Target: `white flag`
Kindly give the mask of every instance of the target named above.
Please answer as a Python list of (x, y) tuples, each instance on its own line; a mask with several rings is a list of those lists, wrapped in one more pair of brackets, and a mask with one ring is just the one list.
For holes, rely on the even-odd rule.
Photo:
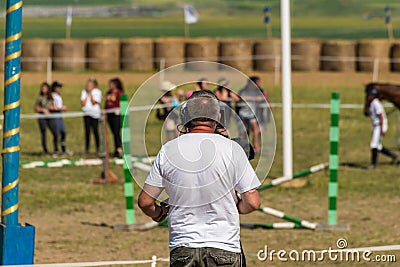
[(67, 9), (66, 18), (66, 26), (71, 26), (72, 22), (72, 16), (73, 10), (71, 6), (70, 5)]
[(198, 13), (193, 6), (186, 4), (184, 6), (184, 15), (185, 23), (188, 24), (193, 24), (197, 22), (198, 22), (199, 18), (199, 14)]

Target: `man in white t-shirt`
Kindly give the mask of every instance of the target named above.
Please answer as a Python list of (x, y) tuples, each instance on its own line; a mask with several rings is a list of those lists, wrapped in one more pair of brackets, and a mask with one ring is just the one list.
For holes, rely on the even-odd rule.
[[(145, 214), (158, 222), (169, 216), (170, 248), (170, 266), (242, 266), (240, 239), (240, 229), (239, 214), (246, 214), (258, 209), (260, 205), (260, 199), (257, 189), (260, 183), (246, 156), (242, 147), (232, 140), (214, 133), (220, 117), (220, 110), (218, 101), (213, 93), (207, 90), (195, 92), (181, 108), (181, 123), (184, 127), (185, 134), (163, 145), (157, 157), (147, 178), (143, 189), (139, 196), (138, 204)], [(169, 196), (169, 207), (157, 205), (155, 201), (163, 189)], [(237, 192), (242, 196), (239, 200)]]
[(97, 80), (94, 78), (89, 78), (86, 84), (86, 88), (82, 91), (80, 101), (81, 99), (82, 108), (84, 115), (85, 137), (85, 153), (88, 154), (90, 145), (90, 131), (92, 131), (95, 138), (96, 153), (99, 153), (100, 145), (100, 140), (98, 128), (99, 120), (101, 117), (101, 110), (100, 105), (102, 97), (101, 91), (97, 88), (98, 84)]
[(383, 137), (386, 133), (388, 128), (388, 123), (385, 111), (378, 97), (380, 92), (375, 88), (368, 88), (366, 92), (367, 94), (367, 103), (369, 103), (369, 116), (370, 116), (373, 128), (372, 133), (372, 138), (370, 143), (371, 151), (371, 166), (368, 168), (372, 169), (376, 168), (377, 161), (378, 151), (391, 158), (393, 164), (397, 164), (398, 155), (383, 146), (381, 142)]

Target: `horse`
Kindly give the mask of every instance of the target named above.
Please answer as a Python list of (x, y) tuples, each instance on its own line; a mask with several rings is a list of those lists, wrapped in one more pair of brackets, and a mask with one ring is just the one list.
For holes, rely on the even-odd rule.
[(372, 100), (368, 96), (370, 92), (375, 88), (378, 92), (378, 96), (379, 100), (386, 100), (392, 103), (400, 110), (400, 85), (391, 84), (387, 83), (378, 83), (374, 82), (366, 85), (365, 90), (366, 95), (365, 97), (364, 114), (365, 116), (369, 116), (369, 107)]

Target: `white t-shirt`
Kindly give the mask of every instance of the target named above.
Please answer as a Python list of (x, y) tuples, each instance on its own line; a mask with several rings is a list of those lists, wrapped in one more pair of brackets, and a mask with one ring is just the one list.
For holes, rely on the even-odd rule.
[[(96, 88), (94, 88), (91, 92), (92, 95), (96, 102), (96, 104), (93, 104), (90, 99), (90, 97), (86, 102), (86, 103), (82, 108), (83, 111), (86, 116), (89, 116), (93, 118), (98, 119), (101, 117), (101, 110), (100, 105), (102, 97), (102, 94), (100, 90)], [(84, 89), (81, 94), (81, 101), (85, 99), (86, 98), (88, 94), (86, 90)]]
[(235, 192), (243, 193), (258, 187), (260, 183), (243, 150), (236, 142), (217, 134), (191, 133), (179, 137), (165, 144), (159, 152), (145, 183), (152, 186), (164, 188), (169, 197), (170, 208), (169, 213), (170, 246), (171, 250), (177, 247), (212, 247), (240, 253), (240, 229), (239, 214), (236, 206), (237, 200)]
[(57, 108), (61, 110), (63, 105), (63, 101), (61, 95), (57, 93), (52, 93), (53, 101), (53, 105), (54, 103), (55, 108)]
[(385, 132), (387, 131), (388, 127), (388, 122), (387, 120), (385, 111), (381, 103), (378, 98), (376, 98), (372, 100), (372, 101), (369, 108), (370, 116), (372, 123), (372, 124), (374, 127), (379, 126), (381, 126), (380, 117), (379, 115), (382, 114), (383, 116), (383, 124), (382, 122), (383, 127), (382, 131)]

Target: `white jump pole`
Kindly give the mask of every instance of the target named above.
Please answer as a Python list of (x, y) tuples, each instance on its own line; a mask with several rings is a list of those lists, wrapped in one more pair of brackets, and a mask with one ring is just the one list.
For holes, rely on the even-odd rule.
[(293, 171), (293, 159), (292, 136), (292, 117), (291, 110), (292, 104), (291, 87), (291, 38), (290, 15), (290, 0), (281, 0), (281, 22), (282, 64), (282, 128), (283, 150), (283, 176), (288, 177), (292, 177)]

